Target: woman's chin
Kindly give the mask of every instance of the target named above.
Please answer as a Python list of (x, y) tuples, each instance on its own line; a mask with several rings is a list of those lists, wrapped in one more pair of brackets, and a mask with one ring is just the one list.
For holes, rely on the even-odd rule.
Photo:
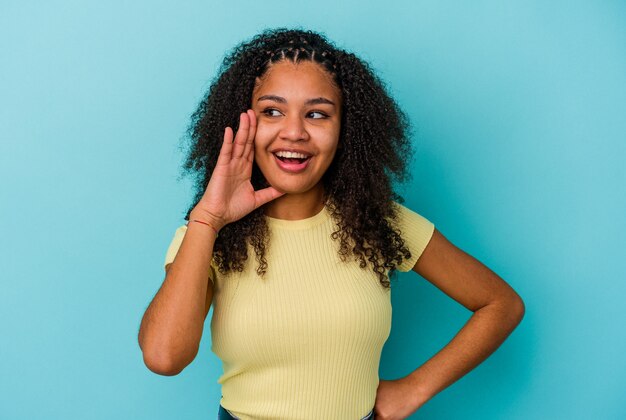
[(287, 184), (283, 183), (270, 183), (270, 185), (278, 191), (286, 195), (299, 195), (309, 193), (313, 193), (318, 188), (319, 184), (314, 186), (292, 185)]
[(276, 190), (284, 194), (285, 195), (295, 195), (302, 194), (306, 192), (300, 189), (287, 187), (281, 186), (273, 186)]

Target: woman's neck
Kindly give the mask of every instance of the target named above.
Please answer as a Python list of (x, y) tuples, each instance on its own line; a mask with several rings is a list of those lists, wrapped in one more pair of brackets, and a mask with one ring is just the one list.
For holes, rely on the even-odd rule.
[(324, 208), (325, 204), (324, 189), (320, 186), (306, 192), (298, 194), (286, 194), (266, 204), (264, 209), (265, 215), (276, 219), (291, 220), (300, 220), (315, 216)]

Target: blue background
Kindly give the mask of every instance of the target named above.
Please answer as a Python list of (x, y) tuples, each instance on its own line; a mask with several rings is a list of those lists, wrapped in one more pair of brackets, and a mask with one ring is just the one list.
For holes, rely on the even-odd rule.
[[(404, 187), (408, 205), (428, 218), (453, 242), (485, 263), (511, 284), (525, 300), (527, 312), (522, 324), (490, 359), (425, 405), (412, 419), (609, 419), (626, 418), (625, 250), (626, 4), (620, 1), (402, 1), (232, 2), (76, 1), (21, 2), (3, 0), (0, 6), (0, 255), (2, 268), (0, 302), (0, 419), (198, 419), (215, 417), (220, 396), (220, 362), (210, 351), (210, 336), (206, 330), (199, 356), (180, 376), (159, 377), (144, 368), (136, 337), (141, 316), (162, 281), (164, 253), (191, 197), (190, 181), (179, 177), (182, 156), (179, 146), (191, 114), (212, 78), (225, 51), (267, 27), (300, 25), (320, 31), (372, 63), (414, 123), (416, 152), (411, 183)], [(412, 272), (401, 277), (393, 292), (394, 319), (391, 336), (383, 351), (380, 376), (388, 380), (408, 374), (443, 346), (469, 317), (470, 313)]]

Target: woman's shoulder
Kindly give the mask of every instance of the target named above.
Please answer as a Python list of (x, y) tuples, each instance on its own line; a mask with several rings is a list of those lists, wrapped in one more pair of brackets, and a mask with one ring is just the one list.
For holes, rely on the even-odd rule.
[(394, 207), (396, 214), (395, 224), (399, 231), (400, 235), (411, 253), (411, 257), (403, 262), (398, 268), (399, 271), (407, 271), (411, 270), (422, 253), (428, 244), (434, 233), (435, 228), (434, 223), (429, 220), (417, 212), (404, 205), (397, 202), (393, 202)]
[(421, 225), (428, 224), (433, 224), (432, 222), (421, 214), (414, 210), (396, 201), (392, 201), (392, 205), (394, 209), (397, 220), (403, 223), (417, 223)]

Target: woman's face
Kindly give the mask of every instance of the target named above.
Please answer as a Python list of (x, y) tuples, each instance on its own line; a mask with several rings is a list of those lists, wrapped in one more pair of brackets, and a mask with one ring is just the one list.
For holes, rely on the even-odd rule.
[(266, 73), (259, 79), (253, 92), (252, 107), (257, 117), (258, 124), (254, 143), (255, 147), (255, 161), (270, 185), (282, 192), (290, 194), (299, 194), (322, 188), (321, 178), (332, 162), (338, 146), (341, 116), (341, 93), (332, 81), (332, 77), (318, 64), (308, 61), (302, 61), (296, 64), (290, 61), (282, 61), (272, 65)]

